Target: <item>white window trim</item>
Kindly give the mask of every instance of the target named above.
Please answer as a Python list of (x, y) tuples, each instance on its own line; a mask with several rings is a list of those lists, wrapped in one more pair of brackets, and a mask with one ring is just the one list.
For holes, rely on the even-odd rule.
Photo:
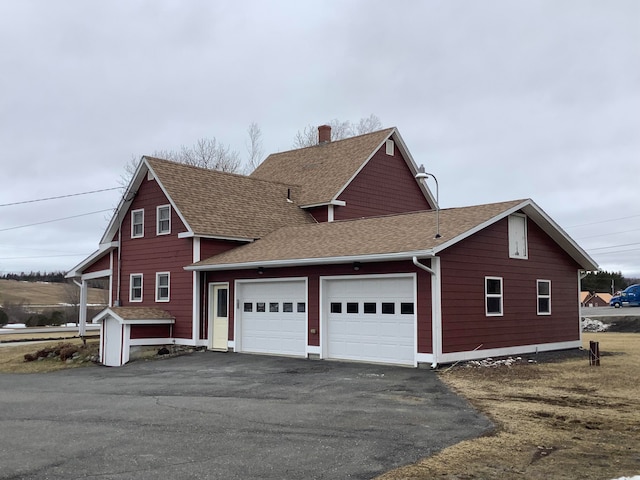
[[(144, 290), (143, 287), (144, 283), (143, 274), (141, 273), (133, 273), (135, 274), (130, 274), (129, 297), (129, 301), (133, 303), (134, 302), (142, 302), (143, 300), (143, 294)], [(134, 299), (133, 296), (133, 278), (135, 277), (140, 277), (141, 280), (140, 285), (140, 299)]]
[[(551, 315), (551, 292), (552, 294), (551, 285), (551, 281), (546, 279), (536, 279), (536, 305), (537, 315), (546, 316)], [(549, 286), (549, 295), (539, 295), (539, 282), (547, 282)], [(547, 298), (549, 301), (549, 308), (548, 312), (541, 312), (539, 308), (540, 305), (539, 300), (542, 298)]]
[(509, 258), (520, 259), (524, 260), (528, 259), (528, 225), (527, 216), (523, 214), (517, 213), (513, 213), (508, 217), (519, 217), (524, 219), (524, 244), (523, 246), (524, 250), (524, 254), (516, 255), (512, 254), (511, 249), (512, 239), (512, 235), (511, 228), (509, 222), (508, 231), (509, 253)]
[[(171, 233), (171, 206), (168, 204), (164, 205), (161, 205), (156, 208), (156, 231), (157, 235), (167, 235)], [(168, 230), (166, 231), (160, 231), (160, 210), (164, 208), (167, 208), (169, 212), (168, 225), (169, 223)]]
[[(157, 302), (170, 302), (170, 272), (156, 272), (155, 300)], [(159, 293), (159, 289), (160, 285), (159, 284), (160, 276), (165, 275), (167, 276), (167, 299), (160, 298)]]
[[(140, 238), (144, 237), (144, 209), (138, 209), (136, 210), (132, 210), (131, 213), (131, 238)], [(136, 213), (138, 213), (139, 212), (143, 213), (142, 214), (142, 233), (139, 235), (135, 235), (134, 232), (134, 218)]]
[[(486, 276), (484, 280), (485, 298), (484, 297), (485, 310), (485, 314), (487, 317), (500, 316), (504, 316), (503, 298), (504, 288), (503, 281), (503, 277)], [(489, 312), (487, 306), (487, 298), (500, 298), (500, 313)], [(487, 280), (500, 280), (500, 294), (489, 294), (487, 291)]]
[(394, 141), (390, 139), (387, 139), (385, 143), (385, 151), (386, 155), (393, 156), (394, 154)]

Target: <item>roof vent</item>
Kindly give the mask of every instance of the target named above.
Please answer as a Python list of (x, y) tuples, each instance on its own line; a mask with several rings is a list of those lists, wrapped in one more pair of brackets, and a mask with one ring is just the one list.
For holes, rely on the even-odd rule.
[(318, 127), (318, 142), (319, 144), (323, 144), (331, 142), (331, 126), (327, 125), (322, 125)]

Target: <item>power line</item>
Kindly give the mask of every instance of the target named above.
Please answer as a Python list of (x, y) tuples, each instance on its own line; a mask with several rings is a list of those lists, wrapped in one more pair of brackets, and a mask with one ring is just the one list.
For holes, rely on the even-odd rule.
[(614, 245), (603, 247), (591, 248), (587, 250), (591, 250), (590, 251), (596, 250), (600, 250), (605, 249), (622, 247), (629, 246), (640, 245), (640, 242), (634, 242), (636, 243), (622, 244), (618, 245)]
[(58, 199), (71, 197), (91, 194), (120, 189), (122, 187), (113, 187), (111, 188), (103, 189), (71, 194), (64, 195), (45, 198), (28, 200), (24, 201), (15, 202), (4, 204), (0, 204), (0, 207), (12, 206), (16, 205), (32, 203), (45, 201)]
[(62, 257), (75, 257), (83, 256), (85, 257), (89, 255), (85, 254), (60, 254), (58, 255), (51, 255), (31, 256), (9, 257), (0, 257), (0, 260), (4, 260), (25, 259), (49, 258)]
[(640, 214), (636, 215), (634, 215), (623, 217), (594, 222), (566, 227), (567, 228), (573, 228), (592, 225), (603, 223), (604, 223), (632, 218), (640, 217)]
[(603, 234), (595, 235), (584, 237), (579, 237), (575, 240), (583, 240), (587, 239), (600, 237), (628, 233), (636, 231), (639, 231), (640, 229), (631, 229), (633, 230), (629, 230), (618, 232), (614, 232)]
[(101, 213), (109, 211), (113, 211), (113, 207), (108, 209), (105, 209), (97, 211), (66, 217), (35, 223), (24, 225), (11, 227), (3, 229), (0, 229), (0, 232), (29, 227), (34, 226), (65, 220), (70, 219)]

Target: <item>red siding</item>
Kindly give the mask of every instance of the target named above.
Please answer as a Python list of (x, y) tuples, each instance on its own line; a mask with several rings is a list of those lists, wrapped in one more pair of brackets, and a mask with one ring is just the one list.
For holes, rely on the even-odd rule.
[(384, 144), (341, 194), (338, 199), (347, 202), (345, 207), (336, 206), (334, 212), (335, 220), (340, 220), (432, 209), (425, 198), (403, 157), (396, 146), (393, 156), (387, 155)]
[(131, 325), (130, 337), (131, 339), (148, 338), (171, 338), (171, 325)]
[(111, 269), (111, 261), (110, 263), (111, 254), (107, 251), (102, 257), (97, 260), (91, 265), (82, 271), (83, 274), (95, 272), (105, 270)]
[[(300, 267), (265, 269), (264, 274), (258, 276), (256, 270), (242, 270), (222, 272), (207, 272), (205, 283), (214, 282), (229, 282), (230, 288), (230, 299), (235, 299), (234, 280), (241, 279), (260, 279), (273, 278), (308, 277), (308, 302), (307, 309), (309, 346), (320, 346), (320, 277), (335, 275), (352, 275), (356, 277), (359, 273), (364, 275), (394, 273), (412, 273), (417, 272), (418, 284), (418, 304), (417, 309), (419, 317), (418, 326), (418, 351), (424, 353), (431, 353), (431, 280), (429, 274), (416, 268), (411, 262), (389, 262), (387, 263), (364, 263), (356, 275), (351, 264), (307, 267)], [(229, 340), (233, 340), (234, 317), (235, 309), (230, 307), (229, 316)], [(316, 330), (316, 334), (311, 333), (312, 328)], [(206, 315), (206, 310), (202, 313)]]
[(328, 221), (328, 206), (322, 206), (318, 207), (315, 207), (307, 209), (307, 210), (314, 218), (319, 223)]
[[(529, 256), (528, 260), (508, 258), (508, 220), (506, 218), (441, 253), (443, 336), (443, 352), (470, 351), (481, 345), (480, 349), (500, 348), (518, 345), (526, 345), (579, 340), (579, 324), (577, 272), (579, 266), (533, 222), (528, 221), (528, 236)], [(503, 316), (486, 317), (485, 312), (484, 282), (486, 276), (503, 277)], [(542, 316), (537, 314), (536, 279), (550, 280), (552, 289), (552, 315)]]
[[(150, 181), (145, 179), (141, 185), (129, 211), (125, 216), (122, 225), (121, 254), (120, 301), (123, 306), (151, 306), (164, 309), (175, 316), (174, 337), (179, 338), (192, 338), (192, 273), (185, 271), (183, 267), (191, 263), (193, 258), (192, 239), (180, 239), (177, 234), (187, 230), (173, 208), (171, 218), (171, 234), (156, 236), (156, 207), (169, 203), (156, 181)], [(155, 302), (156, 272), (170, 272), (170, 302)], [(132, 274), (143, 274), (143, 302), (129, 302), (130, 275)], [(131, 238), (131, 211), (144, 208), (144, 238)], [(114, 282), (115, 290), (118, 282)]]

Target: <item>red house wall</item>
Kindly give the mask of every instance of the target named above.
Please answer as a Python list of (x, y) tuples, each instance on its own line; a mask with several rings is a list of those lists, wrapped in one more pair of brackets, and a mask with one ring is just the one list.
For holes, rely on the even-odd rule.
[[(175, 211), (171, 207), (171, 233), (167, 235), (156, 235), (156, 207), (169, 203), (156, 181), (144, 179), (122, 223), (121, 256), (121, 269), (119, 297), (121, 306), (143, 306), (160, 308), (169, 312), (175, 316), (174, 334), (175, 338), (192, 338), (192, 273), (185, 271), (183, 267), (193, 262), (192, 238), (180, 239), (178, 233), (185, 232), (186, 228)], [(156, 272), (170, 272), (170, 302), (155, 302), (155, 294)], [(143, 302), (129, 302), (130, 274), (139, 274), (143, 274)], [(144, 238), (131, 238), (131, 211), (144, 208)], [(114, 290), (117, 290), (117, 281), (114, 281)]]
[(131, 325), (130, 336), (131, 339), (148, 338), (169, 338), (173, 335), (171, 333), (172, 329), (172, 325)]
[(110, 252), (106, 252), (102, 257), (97, 260), (91, 265), (83, 270), (83, 274), (96, 272), (104, 270), (107, 270), (111, 268), (111, 264), (110, 260), (111, 256)]
[(316, 221), (320, 223), (329, 221), (328, 220), (328, 206), (322, 206), (318, 207), (314, 207), (306, 210), (313, 216)]
[(394, 156), (387, 155), (383, 145), (341, 194), (338, 199), (346, 202), (346, 206), (336, 206), (334, 212), (335, 220), (349, 219), (432, 209), (424, 196), (398, 148), (394, 148)]
[[(258, 276), (255, 269), (218, 272), (206, 272), (205, 283), (214, 282), (228, 282), (231, 302), (235, 298), (234, 281), (242, 279), (258, 279), (304, 277), (308, 277), (308, 303), (307, 307), (308, 323), (308, 345), (313, 346), (320, 346), (320, 276), (349, 275), (355, 277), (359, 274), (365, 275), (395, 273), (417, 273), (417, 288), (418, 292), (417, 311), (419, 320), (418, 325), (418, 351), (424, 353), (431, 353), (431, 278), (429, 274), (416, 268), (411, 262), (387, 262), (383, 263), (363, 263), (357, 275), (354, 271), (352, 264), (305, 267), (300, 267), (265, 269), (264, 274)], [(229, 340), (234, 340), (233, 335), (235, 308), (229, 308)], [(316, 330), (316, 334), (311, 333), (312, 328)], [(204, 309), (202, 315), (207, 315)]]
[[(532, 221), (528, 221), (528, 244), (529, 256), (527, 260), (509, 258), (508, 241), (508, 218), (504, 219), (442, 252), (441, 257), (442, 286), (443, 352), (470, 351), (481, 345), (480, 349), (485, 349), (576, 340), (580, 338), (577, 273), (579, 266), (538, 227)], [(485, 316), (485, 276), (503, 277), (503, 316)], [(551, 315), (537, 315), (536, 283), (538, 279), (551, 281)]]

